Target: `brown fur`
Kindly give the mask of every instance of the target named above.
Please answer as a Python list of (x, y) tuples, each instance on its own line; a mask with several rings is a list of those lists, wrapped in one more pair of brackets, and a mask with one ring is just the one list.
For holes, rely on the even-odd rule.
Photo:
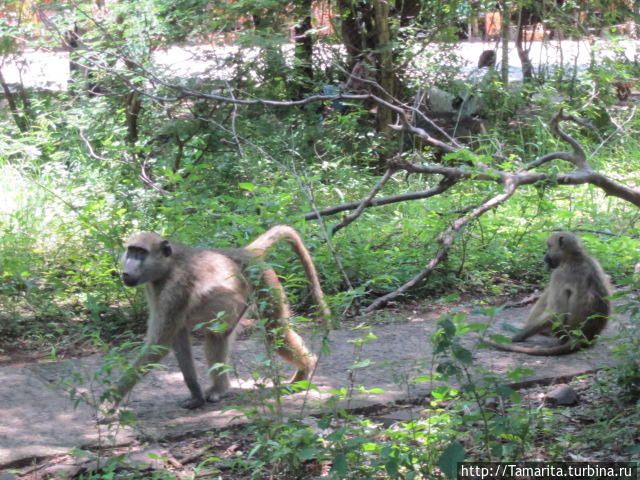
[[(547, 251), (544, 258), (545, 262), (553, 269), (549, 285), (533, 308), (522, 331), (512, 338), (513, 343), (523, 341), (537, 333), (552, 335), (560, 339), (561, 345), (550, 347), (528, 347), (509, 344), (499, 345), (489, 342), (493, 346), (501, 350), (525, 353), (532, 355), (558, 355), (570, 353), (590, 345), (606, 326), (611, 312), (610, 301), (606, 298), (613, 293), (608, 278), (597, 261), (585, 252), (578, 237), (570, 232), (562, 232), (551, 235), (547, 241)], [(578, 330), (582, 333), (578, 337), (574, 332)]]
[[(125, 243), (126, 251), (122, 258), (124, 283), (129, 286), (144, 285), (149, 311), (145, 348), (133, 364), (132, 372), (122, 376), (117, 388), (117, 398), (123, 398), (141, 377), (144, 366), (161, 361), (170, 346), (175, 353), (186, 383), (191, 393), (191, 398), (182, 404), (186, 408), (197, 408), (207, 400), (217, 401), (230, 387), (227, 372), (210, 371), (211, 386), (204, 396), (199, 386), (191, 352), (189, 333), (196, 325), (216, 319), (220, 314), (227, 325), (226, 330), (213, 332), (204, 327), (205, 353), (209, 367), (219, 363), (228, 363), (230, 350), (238, 323), (248, 306), (252, 288), (245, 274), (246, 269), (254, 263), (260, 270), (260, 280), (254, 293), (266, 307), (268, 339), (276, 344), (276, 349), (280, 356), (298, 368), (291, 381), (308, 380), (314, 371), (317, 359), (307, 348), (302, 338), (290, 328), (289, 319), (291, 315), (284, 290), (273, 269), (263, 263), (267, 250), (281, 239), (287, 239), (300, 258), (311, 286), (312, 294), (326, 322), (330, 316), (312, 259), (297, 232), (289, 226), (281, 225), (270, 229), (244, 248), (228, 249), (198, 249), (165, 240), (155, 233), (143, 232), (133, 236)], [(160, 349), (151, 346), (166, 347)]]
[(624, 101), (628, 99), (632, 92), (632, 90), (635, 86), (637, 80), (616, 80), (612, 82), (615, 89), (616, 95), (620, 101)]

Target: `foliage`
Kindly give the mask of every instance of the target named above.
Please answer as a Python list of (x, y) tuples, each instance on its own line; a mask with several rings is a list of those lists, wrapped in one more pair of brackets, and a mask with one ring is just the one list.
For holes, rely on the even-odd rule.
[[(536, 432), (542, 425), (542, 416), (521, 405), (521, 397), (506, 385), (529, 373), (528, 369), (518, 368), (500, 377), (483, 371), (474, 364), (473, 351), (463, 346), (464, 335), (484, 330), (487, 325), (465, 323), (465, 314), (446, 315), (438, 320), (438, 329), (431, 338), (423, 341), (433, 343), (434, 357), (423, 359), (417, 371), (419, 375), (409, 379), (409, 384), (428, 383), (431, 391), (427, 406), (412, 418), (386, 427), (374, 420), (349, 413), (340, 407), (359, 390), (355, 388), (336, 391), (332, 413), (324, 417), (274, 421), (271, 417), (257, 416), (245, 407), (237, 407), (250, 414), (252, 423), (244, 429), (244, 435), (251, 443), (248, 454), (231, 459), (207, 458), (201, 465), (214, 464), (249, 474), (254, 478), (312, 478), (323, 472), (330, 478), (378, 478), (409, 479), (432, 478), (442, 472), (449, 478), (456, 478), (457, 462), (477, 458), (496, 461), (517, 458), (527, 458)], [(353, 341), (356, 348), (377, 339), (367, 328), (362, 328), (362, 337)], [(370, 366), (368, 359), (359, 356), (354, 362), (354, 369)], [(466, 451), (473, 443), (481, 443), (481, 451)], [(490, 316), (496, 313), (494, 308), (483, 312)], [(473, 438), (468, 432), (483, 432)]]

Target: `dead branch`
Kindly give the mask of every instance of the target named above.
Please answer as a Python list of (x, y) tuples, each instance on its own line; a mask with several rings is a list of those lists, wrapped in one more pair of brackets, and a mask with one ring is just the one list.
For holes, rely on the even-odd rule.
[[(584, 125), (580, 120), (571, 115), (564, 114), (561, 110), (551, 121), (551, 131), (571, 146), (574, 152), (552, 152), (526, 165), (524, 170), (513, 172), (498, 171), (480, 163), (471, 169), (460, 167), (449, 167), (438, 165), (427, 165), (414, 163), (404, 158), (395, 158), (393, 164), (396, 168), (412, 172), (428, 174), (441, 174), (452, 180), (470, 179), (500, 183), (504, 185), (504, 193), (493, 197), (468, 214), (458, 219), (437, 237), (437, 241), (441, 246), (422, 271), (396, 290), (380, 297), (363, 310), (363, 313), (371, 312), (385, 305), (390, 301), (403, 294), (430, 275), (433, 270), (444, 260), (459, 231), (471, 221), (508, 200), (515, 192), (519, 186), (538, 182), (555, 180), (558, 184), (571, 185), (589, 183), (599, 187), (608, 194), (628, 201), (640, 207), (640, 191), (618, 183), (599, 172), (593, 171), (587, 161), (584, 151), (577, 141), (559, 127), (559, 122), (564, 120)], [(570, 173), (555, 176), (543, 173), (528, 172), (527, 170), (541, 165), (555, 159), (566, 160), (575, 166), (575, 170)], [(434, 146), (438, 146), (429, 135), (425, 135), (405, 123), (404, 128), (410, 130)]]
[(382, 188), (391, 177), (395, 171), (392, 167), (387, 169), (382, 177), (370, 191), (361, 201), (358, 207), (350, 214), (345, 216), (342, 221), (331, 228), (331, 236), (341, 229), (347, 226), (359, 217), (367, 206), (368, 206), (372, 199)]
[[(377, 198), (373, 198), (368, 202), (367, 207), (374, 207), (412, 200), (423, 199), (431, 197), (442, 193), (455, 184), (455, 180), (445, 177), (437, 186), (429, 189), (415, 192), (411, 192), (383, 197)], [(306, 220), (311, 220), (319, 218), (318, 215), (323, 216), (332, 215), (343, 211), (352, 210), (357, 208), (363, 203), (361, 201), (357, 202), (348, 202), (321, 210), (314, 212), (305, 213), (303, 218)]]
[(504, 192), (489, 199), (467, 215), (459, 218), (449, 227), (443, 232), (439, 234), (436, 240), (441, 246), (433, 257), (427, 264), (424, 270), (396, 290), (378, 298), (362, 311), (362, 313), (369, 313), (385, 305), (390, 301), (401, 295), (423, 280), (446, 258), (447, 254), (460, 230), (470, 222), (492, 209), (503, 203), (515, 193), (517, 185), (510, 181), (506, 181)]
[[(437, 187), (419, 192), (414, 192), (375, 199), (370, 195), (358, 202), (346, 203), (303, 215), (306, 220), (318, 218), (318, 214), (323, 216), (335, 214), (346, 210), (359, 209), (359, 213), (346, 224), (356, 219), (365, 208), (410, 200), (427, 198), (442, 193), (460, 180), (471, 180), (495, 182), (506, 185), (507, 180), (517, 187), (542, 182), (552, 182), (562, 185), (577, 185), (589, 183), (601, 188), (606, 194), (620, 198), (640, 207), (640, 190), (628, 187), (613, 180), (601, 173), (592, 170), (586, 159), (586, 154), (577, 141), (559, 127), (559, 121), (569, 121), (585, 126), (584, 122), (572, 115), (565, 114), (561, 111), (552, 118), (550, 125), (552, 132), (572, 146), (573, 152), (565, 151), (551, 152), (525, 165), (523, 169), (516, 172), (507, 172), (494, 169), (478, 161), (474, 167), (453, 167), (436, 164), (417, 163), (410, 158), (398, 156), (389, 161), (388, 167), (397, 170), (430, 175), (436, 174), (444, 176), (444, 180)], [(459, 149), (434, 138), (422, 129), (414, 127), (404, 114), (399, 116), (404, 125), (391, 126), (396, 130), (406, 130), (419, 137), (429, 144), (451, 154)], [(564, 160), (574, 165), (576, 169), (570, 173), (559, 175), (533, 172), (529, 170), (556, 159)]]
[(588, 126), (581, 120), (572, 115), (565, 114), (561, 108), (558, 113), (551, 118), (550, 125), (551, 131), (567, 143), (573, 148), (573, 152), (551, 152), (528, 164), (524, 169), (529, 170), (555, 159), (560, 159), (572, 163), (577, 169), (591, 169), (586, 160), (586, 155), (584, 151), (577, 141), (560, 128), (559, 123), (561, 120), (570, 121), (582, 126)]

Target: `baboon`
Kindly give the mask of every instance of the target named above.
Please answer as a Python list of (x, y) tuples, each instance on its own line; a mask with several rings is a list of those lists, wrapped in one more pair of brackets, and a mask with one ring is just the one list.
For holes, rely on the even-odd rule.
[[(163, 239), (159, 234), (147, 232), (135, 234), (125, 244), (126, 250), (122, 258), (122, 279), (125, 285), (131, 287), (144, 284), (149, 311), (145, 341), (142, 351), (133, 364), (133, 368), (124, 374), (117, 385), (116, 398), (120, 401), (133, 387), (143, 374), (144, 366), (158, 362), (166, 355), (168, 347), (173, 349), (191, 397), (182, 403), (182, 407), (189, 409), (200, 407), (206, 400), (217, 401), (230, 388), (227, 371), (213, 370), (222, 363), (227, 363), (238, 323), (249, 305), (249, 298), (252, 292), (264, 310), (268, 342), (273, 343), (278, 355), (298, 368), (290, 382), (310, 379), (318, 360), (307, 348), (302, 338), (291, 329), (289, 322), (291, 315), (284, 290), (274, 270), (263, 263), (267, 249), (282, 239), (287, 239), (303, 265), (315, 301), (326, 323), (330, 316), (312, 259), (298, 233), (290, 226), (280, 225), (270, 229), (244, 248), (197, 249)], [(222, 328), (203, 328), (205, 353), (210, 372), (211, 385), (204, 395), (198, 382), (191, 351), (189, 331), (216, 319), (223, 321)], [(251, 282), (247, 274), (253, 264), (259, 272), (259, 281)]]
[(512, 342), (520, 342), (537, 333), (556, 336), (560, 341), (560, 345), (549, 347), (528, 347), (509, 344), (499, 345), (489, 342), (493, 346), (502, 350), (525, 353), (532, 355), (558, 355), (570, 353), (590, 345), (597, 335), (605, 328), (611, 312), (610, 302), (607, 297), (613, 293), (607, 276), (597, 261), (586, 253), (578, 237), (572, 233), (560, 232), (550, 236), (547, 241), (547, 249), (544, 260), (552, 272), (549, 285), (534, 306), (522, 330), (512, 338)]
[(636, 80), (617, 80), (612, 82), (613, 86), (614, 86), (616, 95), (619, 100), (623, 101), (627, 100), (636, 84)]
[(496, 63), (496, 50), (484, 50), (480, 55), (478, 61), (478, 69), (486, 67), (494, 67)]

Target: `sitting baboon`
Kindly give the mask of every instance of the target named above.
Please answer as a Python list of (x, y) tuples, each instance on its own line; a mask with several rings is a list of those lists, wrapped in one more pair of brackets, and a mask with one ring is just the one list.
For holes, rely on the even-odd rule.
[(549, 347), (528, 347), (509, 344), (499, 345), (487, 342), (498, 349), (535, 355), (557, 355), (570, 353), (589, 345), (600, 332), (605, 328), (611, 312), (610, 302), (607, 297), (613, 293), (607, 276), (597, 261), (585, 252), (578, 237), (570, 232), (562, 232), (551, 235), (547, 241), (547, 251), (543, 259), (552, 270), (550, 283), (534, 306), (523, 329), (512, 338), (512, 342), (520, 342), (537, 333), (556, 336), (560, 341), (560, 345)]
[(632, 92), (632, 90), (635, 86), (637, 80), (616, 80), (612, 82), (615, 89), (616, 96), (620, 101), (624, 101), (628, 99)]
[(494, 67), (496, 63), (496, 58), (497, 58), (495, 50), (484, 50), (480, 55), (478, 61), (478, 69), (486, 67)]
[[(228, 362), (230, 351), (237, 325), (248, 307), (252, 291), (264, 310), (268, 340), (273, 343), (280, 356), (298, 368), (291, 381), (308, 380), (314, 371), (317, 359), (307, 348), (302, 338), (290, 328), (289, 319), (291, 315), (283, 288), (273, 269), (263, 263), (266, 250), (281, 239), (287, 239), (302, 263), (315, 301), (327, 323), (330, 316), (312, 259), (297, 232), (289, 226), (281, 225), (270, 229), (244, 248), (206, 249), (191, 248), (179, 243), (169, 241), (154, 233), (144, 232), (132, 236), (125, 244), (126, 250), (122, 258), (122, 278), (125, 285), (132, 287), (144, 284), (149, 313), (145, 344), (132, 369), (123, 375), (117, 386), (118, 402), (130, 391), (143, 374), (144, 366), (158, 362), (165, 356), (169, 347), (173, 349), (191, 395), (181, 406), (191, 409), (201, 406), (207, 400), (216, 401), (230, 388), (228, 374), (223, 369), (211, 370), (212, 366)], [(205, 354), (210, 371), (211, 386), (204, 395), (198, 382), (191, 351), (189, 332), (203, 325)], [(260, 279), (253, 289), (245, 272), (253, 265), (260, 271)], [(222, 327), (207, 329), (209, 322), (216, 319), (223, 322)]]

